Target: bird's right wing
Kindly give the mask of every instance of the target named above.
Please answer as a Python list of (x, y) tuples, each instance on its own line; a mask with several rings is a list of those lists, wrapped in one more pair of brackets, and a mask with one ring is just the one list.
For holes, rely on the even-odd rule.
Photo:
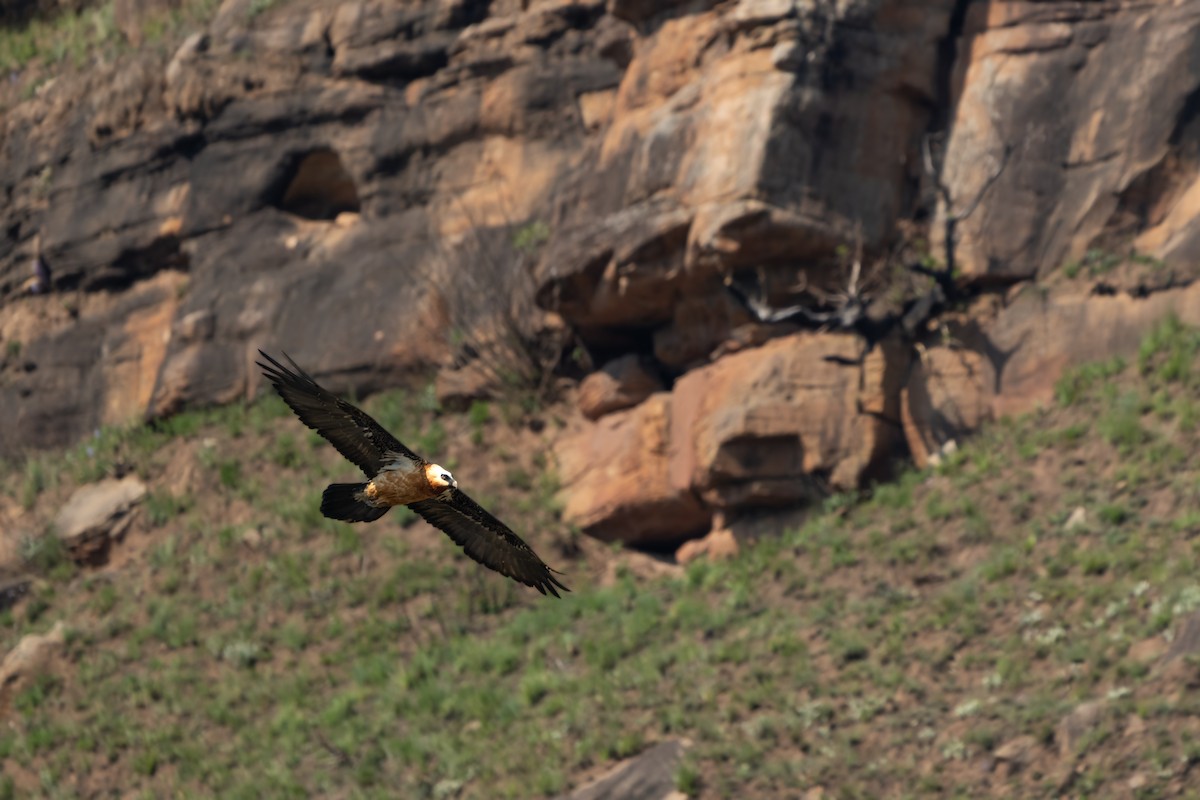
[(525, 542), (503, 523), (460, 490), (454, 489), (446, 499), (436, 498), (409, 504), (410, 508), (432, 525), (445, 533), (464, 550), (466, 554), (479, 563), (506, 576), (536, 589), (542, 593), (560, 597), (558, 590), (569, 591), (554, 575), (556, 571), (549, 568)]
[(279, 394), (304, 424), (315, 430), (369, 477), (374, 477), (388, 460), (391, 453), (403, 455), (419, 462), (423, 461), (366, 413), (321, 387), (285, 353), (284, 358), (292, 365), (290, 370), (260, 349), (260, 354), (270, 364), (258, 363)]

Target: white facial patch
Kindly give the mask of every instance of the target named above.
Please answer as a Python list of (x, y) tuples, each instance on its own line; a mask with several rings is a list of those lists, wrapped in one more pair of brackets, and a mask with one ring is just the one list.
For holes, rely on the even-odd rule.
[(433, 486), (437, 488), (446, 489), (456, 488), (457, 485), (456, 481), (448, 470), (436, 464), (431, 464), (426, 468), (428, 481)]

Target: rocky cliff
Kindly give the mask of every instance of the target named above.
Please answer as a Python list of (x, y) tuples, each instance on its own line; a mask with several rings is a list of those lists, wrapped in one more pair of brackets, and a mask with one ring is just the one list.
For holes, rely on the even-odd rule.
[[(1192, 283), (1200, 256), (1200, 4), (858, 0), (854, 2), (510, 2), (349, 0), (335, 3), (226, 1), (180, 44), (140, 47), (35, 84), (33, 71), (13, 73), (0, 132), (0, 183), (5, 199), (0, 237), (0, 445), (5, 451), (70, 443), (97, 426), (256, 394), (255, 348), (284, 348), (333, 388), (363, 393), (437, 366), (445, 396), (483, 391), (500, 372), (553, 366), (569, 352), (585, 370), (579, 408), (558, 449), (568, 518), (598, 536), (647, 543), (675, 542), (754, 509), (781, 507), (882, 474), (898, 453), (923, 463), (986, 419), (1035, 407), (1069, 364), (1131, 351), (1147, 328), (1167, 313), (1200, 324), (1200, 289)], [(51, 290), (31, 293), (30, 264), (37, 247), (52, 270)], [(753, 287), (759, 306), (742, 304), (726, 282)], [(760, 311), (798, 307), (783, 323)], [(122, 27), (130, 41), (145, 38), (137, 24)], [(877, 332), (864, 356), (864, 325)]]

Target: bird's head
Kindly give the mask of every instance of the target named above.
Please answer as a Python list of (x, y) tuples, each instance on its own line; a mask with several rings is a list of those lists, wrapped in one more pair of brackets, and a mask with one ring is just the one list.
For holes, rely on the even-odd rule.
[(440, 492), (457, 488), (457, 482), (448, 470), (436, 464), (431, 464), (426, 467), (426, 476), (429, 483), (435, 490)]

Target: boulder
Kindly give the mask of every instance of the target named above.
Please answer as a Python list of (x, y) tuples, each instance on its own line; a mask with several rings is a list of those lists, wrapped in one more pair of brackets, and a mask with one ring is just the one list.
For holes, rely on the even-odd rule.
[(65, 641), (65, 628), (60, 619), (47, 634), (29, 634), (23, 637), (13, 649), (7, 653), (0, 663), (0, 719), (4, 719), (9, 713), (14, 698), (28, 687), (30, 682), (50, 669), (53, 659), (63, 648)]
[(132, 475), (119, 479), (107, 479), (75, 489), (54, 520), (54, 530), (77, 561), (93, 563), (102, 562), (106, 559), (111, 542), (121, 538), (132, 522), (132, 510), (146, 494), (147, 488), (138, 477)]
[(1055, 738), (1058, 743), (1060, 758), (1066, 761), (1073, 761), (1079, 754), (1079, 749), (1082, 743), (1099, 725), (1110, 711), (1109, 703), (1101, 699), (1083, 702), (1064, 717), (1060, 722), (1055, 733)]
[(635, 355), (629, 354), (607, 363), (599, 370), (586, 376), (580, 385), (577, 401), (581, 412), (587, 419), (594, 420), (606, 414), (635, 406), (654, 393), (662, 391), (662, 382), (645, 362)]
[(700, 558), (706, 558), (710, 560), (721, 560), (734, 557), (740, 552), (740, 546), (733, 532), (729, 528), (715, 526), (713, 530), (703, 537), (686, 542), (677, 549), (675, 557), (677, 562), (684, 565)]
[(671, 395), (656, 393), (634, 408), (609, 414), (562, 437), (555, 449), (562, 486), (563, 519), (602, 540), (643, 546), (673, 544), (708, 529), (711, 517), (688, 486), (678, 486), (669, 481), (668, 446), (671, 434)]
[(1040, 749), (1036, 737), (1026, 734), (1010, 739), (997, 747), (993, 753), (995, 761), (995, 771), (998, 779), (1004, 780), (1025, 769), (1037, 758)]
[(551, 238), (540, 261), (538, 301), (544, 308), (553, 309), (584, 329), (637, 326), (670, 320), (683, 276), (684, 250), (691, 216), (673, 200), (653, 200), (616, 212), (599, 220), (586, 220)]
[(899, 387), (908, 363), (901, 349), (889, 345), (875, 349), (862, 366), (840, 364), (830, 358), (855, 359), (860, 345), (853, 337), (830, 334), (800, 333), (770, 341), (761, 347), (736, 353), (683, 375), (673, 388), (671, 409), (670, 476), (673, 486), (690, 488), (716, 507), (746, 507), (796, 504), (820, 495), (827, 484), (840, 489), (858, 486), (865, 475), (883, 466), (897, 439)]
[(761, 347), (739, 351), (681, 376), (670, 393), (656, 393), (632, 409), (614, 412), (565, 436), (557, 448), (566, 518), (598, 537), (634, 544), (668, 544), (709, 528), (710, 510), (768, 509), (807, 503), (834, 489), (857, 487), (868, 476), (884, 468), (899, 440), (899, 394), (907, 363), (906, 350), (889, 342), (874, 350), (861, 365), (852, 363), (861, 346), (852, 336), (798, 333), (771, 340)]
[(688, 745), (684, 741), (670, 740), (653, 746), (636, 756), (618, 763), (599, 778), (561, 797), (560, 800), (675, 800), (684, 796), (675, 790), (677, 772)]
[(1193, 611), (1184, 618), (1164, 657), (1164, 663), (1177, 659), (1194, 655), (1200, 651), (1200, 612)]
[(980, 381), (986, 360), (981, 353), (958, 348), (935, 347), (924, 350), (914, 362), (901, 395), (903, 429), (914, 464), (920, 469), (929, 466), (949, 443), (958, 441), (971, 432), (977, 430), (984, 420), (991, 418), (991, 395)]
[(1200, 282), (1182, 288), (1157, 292), (1142, 298), (1122, 293), (1110, 296), (1085, 295), (1068, 289), (1046, 293), (1031, 287), (1023, 291), (991, 320), (973, 326), (978, 332), (973, 338), (964, 330), (964, 338), (976, 349), (984, 352), (989, 364), (981, 377), (993, 393), (994, 415), (1016, 415), (1052, 401), (1056, 382), (1066, 368), (1113, 357), (1134, 358), (1145, 336), (1171, 314), (1190, 326), (1200, 324)]

